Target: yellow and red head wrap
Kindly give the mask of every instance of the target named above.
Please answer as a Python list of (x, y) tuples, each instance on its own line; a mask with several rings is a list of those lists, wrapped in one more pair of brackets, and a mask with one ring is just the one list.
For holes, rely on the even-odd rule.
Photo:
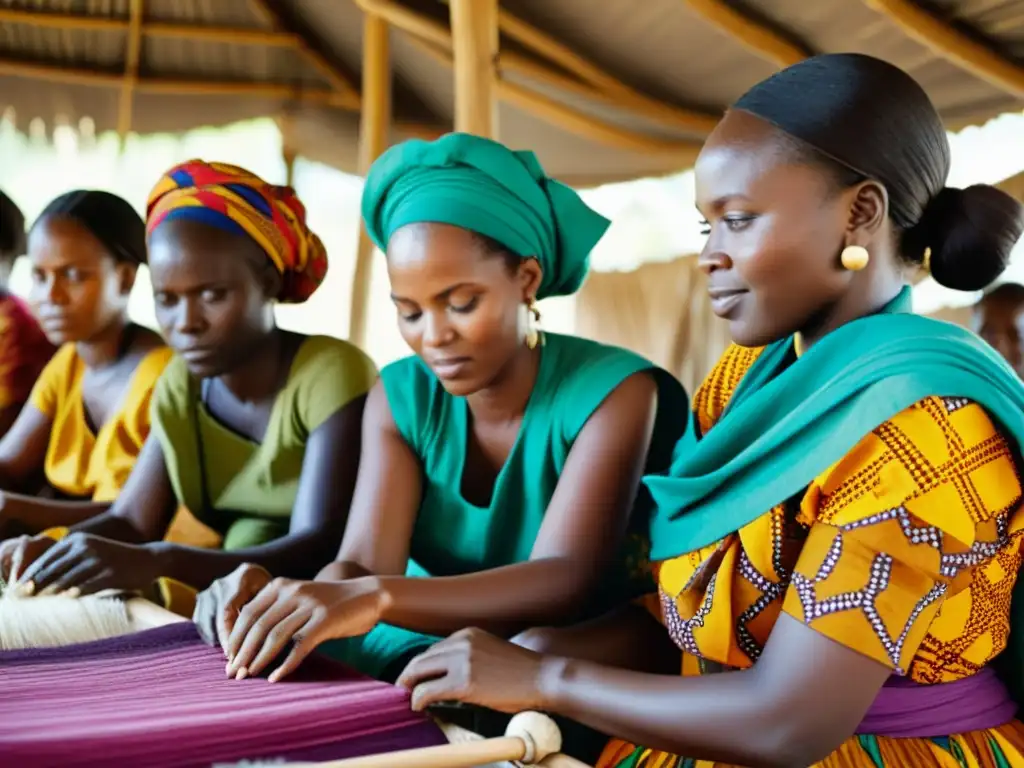
[(164, 174), (150, 194), (147, 206), (147, 236), (163, 222), (179, 217), (202, 222), (224, 230), (246, 235), (260, 246), (283, 277), (283, 287), (278, 299), (287, 303), (301, 303), (310, 297), (324, 279), (327, 269), (326, 251), (320, 239), (307, 227), (305, 209), (292, 188), (270, 184), (254, 174), (234, 165), (193, 160), (174, 167)]

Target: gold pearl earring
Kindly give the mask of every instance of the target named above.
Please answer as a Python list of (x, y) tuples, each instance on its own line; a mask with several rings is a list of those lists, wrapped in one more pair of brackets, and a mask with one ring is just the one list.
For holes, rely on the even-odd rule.
[(861, 271), (867, 266), (870, 260), (870, 255), (865, 247), (857, 245), (845, 246), (841, 254), (841, 262), (844, 268), (850, 271)]
[(526, 346), (531, 350), (536, 348), (541, 341), (541, 335), (537, 325), (540, 321), (541, 315), (535, 300), (532, 296), (526, 303), (527, 313), (527, 328), (525, 338)]

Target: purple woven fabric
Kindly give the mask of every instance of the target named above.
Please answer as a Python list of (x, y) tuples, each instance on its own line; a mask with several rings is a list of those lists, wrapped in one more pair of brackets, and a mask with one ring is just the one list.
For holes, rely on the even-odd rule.
[(929, 685), (917, 684), (903, 677), (893, 676), (885, 683), (855, 733), (898, 738), (925, 738), (945, 736), (999, 727), (1014, 719), (1017, 707), (1006, 688), (991, 668), (986, 667), (974, 675), (954, 682)]
[(405, 691), (362, 676), (328, 659), (312, 657), (295, 676), (274, 685), (261, 678), (238, 681), (226, 679), (224, 654), (203, 644), (191, 623), (181, 623), (109, 640), (61, 648), (0, 653), (0, 760), (5, 765), (73, 768), (121, 766), (175, 768), (205, 768), (214, 763), (256, 759), (327, 760), (447, 743), (441, 731), (428, 718), (411, 712)]

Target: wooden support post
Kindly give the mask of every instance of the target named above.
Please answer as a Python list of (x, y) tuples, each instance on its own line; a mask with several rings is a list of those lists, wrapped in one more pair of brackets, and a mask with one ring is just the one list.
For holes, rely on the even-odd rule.
[(117, 130), (122, 147), (132, 124), (132, 112), (134, 91), (138, 78), (139, 61), (141, 45), (143, 18), (143, 0), (130, 0), (130, 18), (127, 33), (125, 68), (119, 103)]
[[(362, 102), (359, 147), (359, 173), (365, 177), (374, 161), (388, 148), (391, 125), (391, 72), (389, 46), (389, 25), (382, 17), (369, 13), (364, 16), (362, 83)], [(351, 295), (349, 340), (364, 348), (367, 340), (367, 320), (375, 246), (361, 225)]]
[(498, 0), (450, 0), (450, 11), (455, 71), (455, 130), (495, 139), (498, 133), (497, 114), (498, 92), (497, 88), (498, 26)]

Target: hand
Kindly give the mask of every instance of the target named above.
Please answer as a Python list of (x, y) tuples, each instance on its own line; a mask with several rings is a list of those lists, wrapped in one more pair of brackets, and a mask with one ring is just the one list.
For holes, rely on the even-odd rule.
[(243, 608), (230, 634), (227, 649), (229, 661), (227, 670), (229, 677), (257, 676), (283, 651), (290, 639), (292, 647), (282, 664), (270, 675), (269, 680), (274, 682), (293, 672), (318, 645), (327, 640), (358, 636), (369, 632), (380, 620), (388, 599), (375, 577), (366, 577), (342, 582), (314, 582), (276, 578)]
[(20, 536), (0, 543), (0, 576), (8, 585), (21, 581), (20, 577), (27, 568), (56, 544), (55, 540), (42, 536)]
[(132, 545), (84, 533), (75, 532), (47, 547), (45, 553), (36, 556), (19, 577), (19, 581), (33, 582), (35, 595), (45, 592), (60, 593), (73, 588), (80, 594), (87, 594), (109, 589), (148, 592), (160, 575), (158, 559), (154, 552), (144, 546)]
[(210, 645), (220, 645), (228, 656), (228, 639), (242, 608), (252, 600), (273, 578), (267, 570), (255, 564), (243, 564), (235, 569), (231, 574), (216, 581), (207, 589), (201, 592), (197, 597), (193, 620), (203, 640)]
[(551, 676), (558, 660), (538, 654), (477, 629), (465, 629), (438, 643), (411, 661), (396, 683), (412, 692), (412, 709), (419, 711), (433, 704), (453, 701), (473, 704), (508, 713), (545, 708), (544, 680)]

